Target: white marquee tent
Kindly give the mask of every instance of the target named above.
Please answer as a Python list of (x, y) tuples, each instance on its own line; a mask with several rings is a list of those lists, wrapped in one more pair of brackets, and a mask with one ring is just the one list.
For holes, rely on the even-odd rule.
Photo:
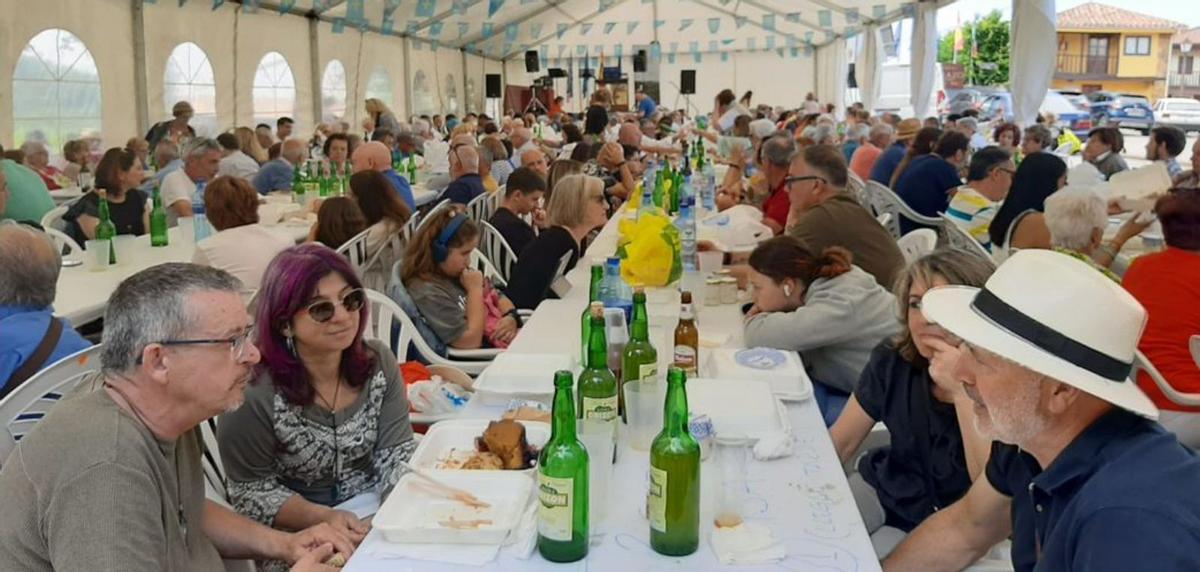
[[(847, 41), (858, 42), (856, 63), (861, 99), (878, 97), (882, 52), (877, 27), (905, 18), (916, 18), (913, 46), (913, 106), (920, 116), (928, 112), (936, 55), (934, 13), (952, 0), (409, 0), (0, 0), (0, 10), (11, 16), (0, 21), (0, 85), (12, 87), (0, 90), (0, 142), (7, 147), (40, 135), (53, 145), (88, 131), (100, 132), (106, 145), (116, 145), (167, 116), (173, 102), (187, 98), (196, 109), (195, 125), (209, 134), (286, 115), (296, 118), (300, 135), (319, 121), (340, 118), (357, 125), (365, 98), (379, 97), (400, 114), (483, 112), (485, 74), (502, 74), (505, 85), (527, 85), (551, 66), (571, 70), (572, 86), (564, 79), (554, 83), (558, 93), (571, 96), (567, 109), (578, 109), (592, 86), (582, 86), (580, 70), (620, 65), (635, 82), (658, 82), (660, 103), (682, 107), (678, 86), (680, 69), (697, 70), (695, 109), (709, 110), (712, 96), (722, 88), (755, 92), (757, 101), (794, 106), (811, 90), (822, 100), (842, 105), (848, 68)], [(1013, 88), (1020, 105), (1035, 111), (1053, 70), (1036, 55), (1053, 49), (1054, 0), (1014, 0)], [(647, 54), (647, 72), (634, 74), (632, 58), (639, 49)], [(526, 72), (525, 52), (536, 51), (540, 72)]]

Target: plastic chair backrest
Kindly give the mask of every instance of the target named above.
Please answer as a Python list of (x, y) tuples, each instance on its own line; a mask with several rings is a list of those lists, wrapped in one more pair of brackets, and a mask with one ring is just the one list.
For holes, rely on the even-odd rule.
[(71, 237), (60, 230), (50, 227), (44, 227), (44, 231), (53, 241), (56, 248), (61, 255), (63, 259), (68, 259), (79, 260), (83, 253), (82, 247)]
[(19, 441), (32, 430), (59, 400), (87, 375), (100, 369), (100, 345), (95, 345), (63, 358), (45, 368), (0, 400), (0, 463), (1, 465)]
[(992, 255), (984, 247), (952, 218), (943, 213), (941, 216), (941, 223), (942, 232), (950, 246), (956, 248), (967, 251), (980, 256), (990, 261)]
[(1178, 392), (1164, 377), (1143, 352), (1136, 350), (1134, 362), (1135, 370), (1140, 370), (1146, 373), (1154, 382), (1167, 399), (1178, 405), (1193, 407), (1200, 406), (1200, 394)]
[(406, 313), (396, 302), (385, 294), (369, 288), (366, 292), (370, 305), (369, 322), (364, 334), (367, 339), (376, 339), (387, 343), (399, 360), (406, 361), (408, 348), (411, 341), (413, 327), (406, 327)]
[(897, 244), (908, 264), (933, 251), (936, 247), (938, 236), (934, 230), (926, 228), (922, 228), (913, 231), (903, 236), (897, 240)]
[(497, 269), (480, 250), (476, 249), (471, 252), (470, 266), (481, 272), (485, 278), (491, 281), (494, 286), (502, 289), (507, 286), (507, 282)]
[(361, 279), (368, 268), (368, 263), (371, 259), (371, 255), (368, 251), (367, 244), (367, 236), (370, 231), (367, 229), (354, 236), (341, 246), (337, 248), (337, 252), (346, 256)]
[(490, 210), (489, 206), (492, 202), (492, 196), (487, 193), (483, 193), (472, 199), (466, 206), (466, 213), (471, 220), (478, 222), (486, 221), (490, 214)]
[(400, 277), (400, 273), (403, 263), (403, 258), (394, 264), (389, 281), (387, 294), (402, 310), (405, 318), (410, 322), (417, 335), (413, 335), (411, 338), (422, 356), (427, 358), (429, 354), (442, 357), (446, 357), (446, 345), (425, 322), (419, 310)]
[(418, 230), (423, 227), (426, 223), (436, 217), (438, 214), (447, 209), (452, 208), (452, 203), (447, 199), (443, 199), (421, 217), (417, 223), (416, 230)]
[(497, 270), (506, 283), (510, 280), (512, 268), (516, 262), (517, 256), (501, 233), (487, 221), (480, 221), (482, 235), (480, 245), (482, 252)]
[(67, 205), (61, 205), (55, 207), (46, 213), (41, 219), (40, 224), (44, 229), (52, 229), (65, 232), (66, 224), (63, 217), (70, 207)]
[(847, 181), (847, 192), (861, 205), (869, 209), (869, 203), (866, 194), (866, 186), (863, 180), (856, 174), (852, 171), (847, 171), (848, 180)]
[(1190, 337), (1189, 344), (1191, 353), (1198, 368), (1200, 368), (1200, 335), (1194, 335)]
[(929, 227), (938, 227), (941, 223), (939, 218), (925, 216), (915, 211), (906, 203), (891, 189), (875, 181), (867, 181), (865, 187), (867, 191), (866, 195), (873, 211), (876, 216), (889, 212), (893, 216), (887, 225), (889, 230), (897, 240), (901, 235), (901, 218)]
[(560, 298), (564, 298), (572, 286), (565, 277), (569, 269), (568, 267), (573, 253), (572, 251), (568, 251), (561, 257), (551, 285), (551, 291)]

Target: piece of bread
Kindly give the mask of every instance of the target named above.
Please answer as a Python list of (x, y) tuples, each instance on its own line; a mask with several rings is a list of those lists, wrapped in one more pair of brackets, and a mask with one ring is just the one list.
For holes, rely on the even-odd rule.
[(524, 424), (511, 420), (491, 421), (482, 437), (482, 443), (487, 452), (493, 453), (501, 459), (504, 469), (513, 470), (519, 470), (527, 467), (528, 446)]
[(504, 464), (500, 457), (493, 453), (487, 452), (476, 452), (460, 467), (465, 470), (500, 470), (504, 469)]

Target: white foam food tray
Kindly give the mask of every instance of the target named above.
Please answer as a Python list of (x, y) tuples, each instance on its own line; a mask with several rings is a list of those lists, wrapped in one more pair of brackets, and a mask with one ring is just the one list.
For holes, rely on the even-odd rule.
[(577, 368), (573, 357), (567, 353), (549, 354), (519, 353), (504, 352), (498, 355), (489, 367), (484, 370), (474, 383), (476, 394), (486, 405), (503, 405), (513, 398), (545, 399), (554, 394), (553, 376), (556, 371), (566, 369), (574, 372)]
[(686, 385), (689, 411), (693, 414), (704, 414), (710, 418), (717, 437), (735, 437), (756, 440), (771, 434), (790, 431), (790, 426), (781, 401), (774, 395), (767, 383), (759, 381), (696, 378), (687, 380)]
[(748, 348), (744, 349), (724, 348), (712, 348), (709, 352), (708, 372), (711, 377), (732, 380), (754, 380), (769, 383), (772, 393), (786, 401), (802, 401), (812, 396), (812, 382), (808, 375), (798, 354), (793, 351), (778, 350), (770, 348)]
[[(425, 470), (463, 470), (454, 468), (456, 462), (465, 461), (475, 450), (475, 438), (483, 435), (490, 421), (485, 419), (456, 419), (438, 422), (432, 425), (421, 441), (409, 462), (414, 467)], [(535, 421), (517, 421), (526, 427), (526, 439), (530, 446), (540, 450), (550, 438), (551, 430), (549, 424)], [(504, 471), (531, 473), (536, 469), (532, 468), (521, 471)], [(473, 471), (469, 472), (499, 472), (497, 471)]]
[(471, 506), (449, 498), (412, 473), (403, 476), (373, 519), (373, 527), (379, 529), (388, 542), (407, 544), (502, 544), (525, 512), (533, 487), (533, 479), (519, 472), (491, 471), (429, 471), (430, 476), (448, 485), (468, 491), (480, 500), (490, 505), (485, 508)]

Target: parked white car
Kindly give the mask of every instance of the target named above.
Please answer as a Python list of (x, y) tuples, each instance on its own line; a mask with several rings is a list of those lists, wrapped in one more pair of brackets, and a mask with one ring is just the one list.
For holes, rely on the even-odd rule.
[(1154, 113), (1157, 125), (1168, 125), (1180, 128), (1185, 131), (1200, 131), (1200, 101), (1187, 98), (1164, 98), (1158, 100), (1154, 106)]

